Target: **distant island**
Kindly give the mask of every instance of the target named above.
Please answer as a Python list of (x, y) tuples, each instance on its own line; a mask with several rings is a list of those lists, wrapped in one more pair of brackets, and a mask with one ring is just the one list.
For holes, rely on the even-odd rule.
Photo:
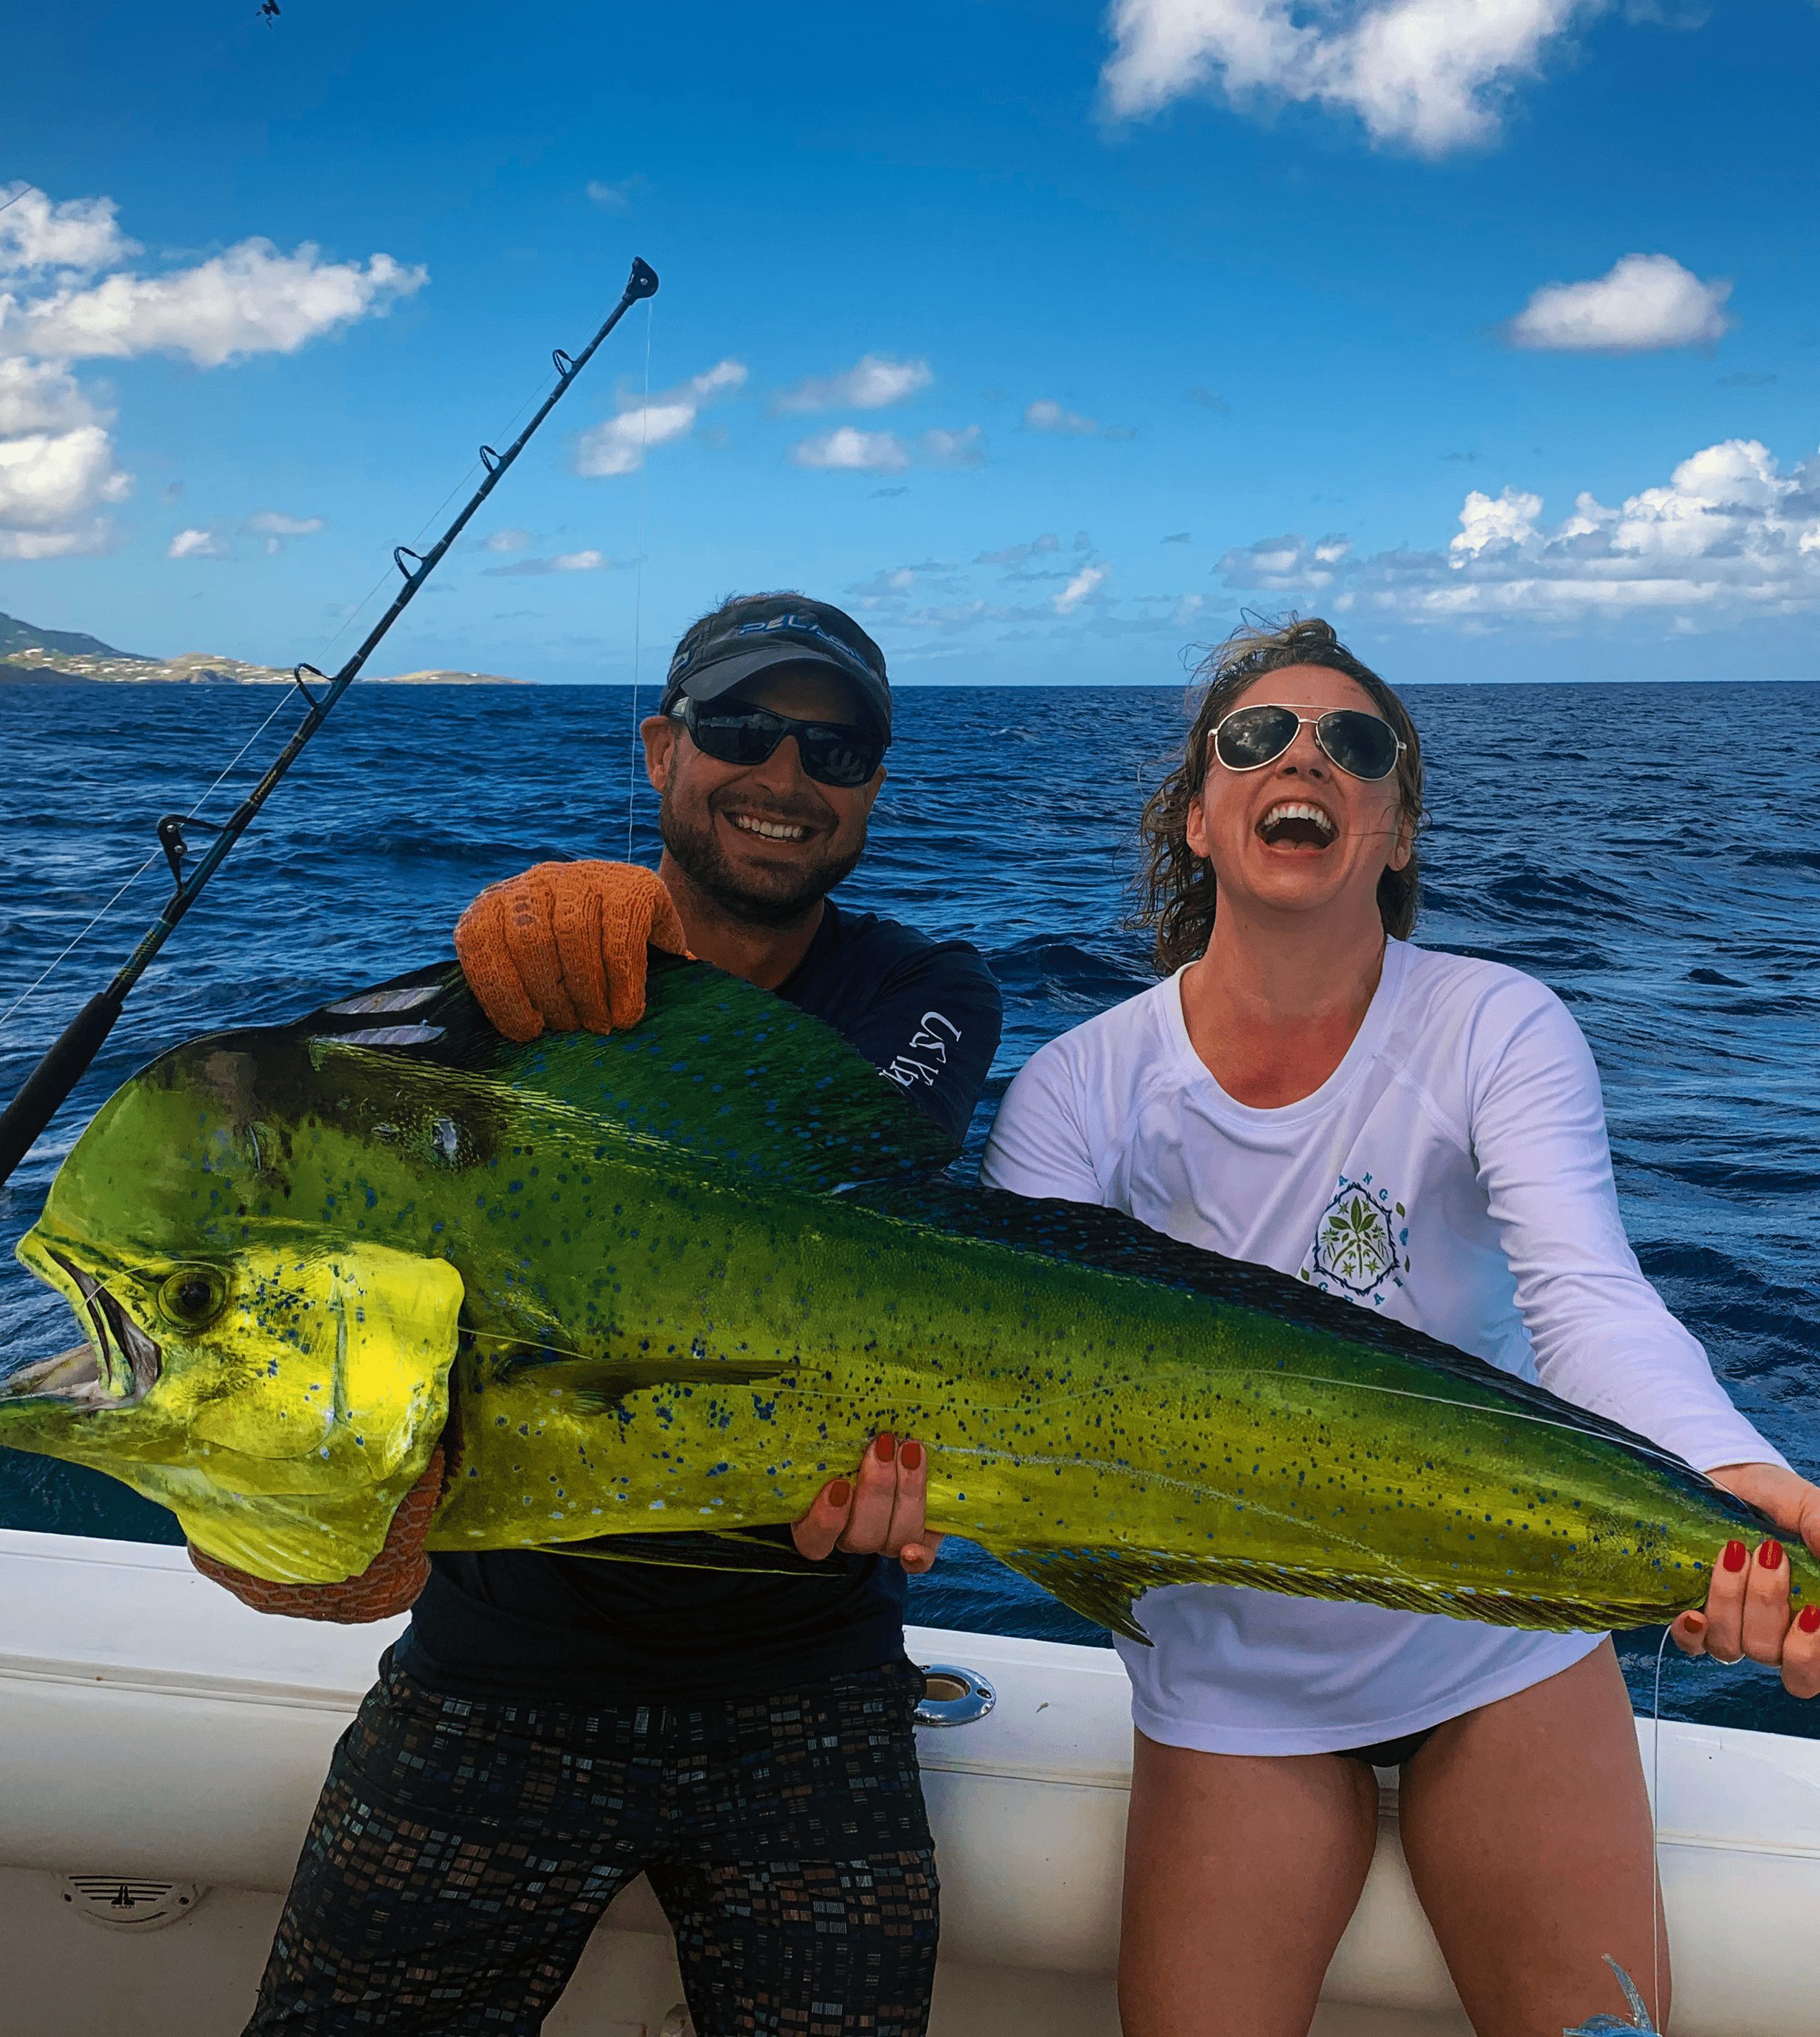
[[(250, 684), (290, 683), (292, 671), (197, 652), (164, 660), (116, 649), (87, 634), (44, 629), (0, 613), (0, 683), (76, 678), (112, 682)], [(524, 684), (528, 682), (491, 674), (437, 669), (388, 675), (363, 675), (361, 683)]]

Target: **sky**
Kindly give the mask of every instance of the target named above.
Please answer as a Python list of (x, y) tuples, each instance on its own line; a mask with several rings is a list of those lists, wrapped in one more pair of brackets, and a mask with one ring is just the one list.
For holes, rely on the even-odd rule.
[(898, 682), (1168, 683), (1243, 614), (1321, 614), (1392, 682), (1820, 678), (1820, 6), (1816, 0), (923, 0), (915, 9), (714, 5), (543, 9), (291, 0), (268, 22), (249, 0), (92, 1), (80, 9), (13, 9), (0, 41), (0, 610), (162, 657), (192, 651), (333, 670), (391, 590), (391, 547), (423, 542), (482, 440), (501, 445), (550, 380), (549, 350), (580, 350), (642, 255), (663, 285), (609, 340), (373, 662), (375, 672), (445, 666), (547, 681), (656, 680), (681, 628), (726, 592), (795, 586), (846, 606), (883, 644)]

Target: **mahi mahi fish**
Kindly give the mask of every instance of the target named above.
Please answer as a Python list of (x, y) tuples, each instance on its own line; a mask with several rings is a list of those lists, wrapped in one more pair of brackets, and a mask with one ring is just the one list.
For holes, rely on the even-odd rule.
[[(545, 1546), (583, 1554), (679, 1548), (673, 1531), (707, 1531), (733, 1569), (747, 1530), (793, 1520), (887, 1428), (925, 1445), (930, 1525), (967, 1536), (1094, 1621), (1141, 1640), (1133, 1602), (1152, 1586), (1214, 1582), (1532, 1627), (1599, 1628), (1663, 1622), (1701, 1603), (1721, 1545), (1770, 1524), (1648, 1441), (1399, 1324), (1281, 1275), (1171, 1241), (1115, 1211), (964, 1188), (944, 1174), (954, 1149), (915, 1106), (817, 1020), (707, 966), (653, 955), (647, 1016), (625, 1033), (503, 1041), (446, 963), (332, 1004), (295, 1025), (223, 1033), (167, 1052), (106, 1103), (68, 1155), (18, 1256), (71, 1302), (86, 1341), (0, 1380), (0, 1442), (99, 1468), (170, 1510), (203, 1553), (269, 1581), (327, 1583), (361, 1574), (380, 1550), (395, 1510), (444, 1444), (445, 1480), (427, 1540), (433, 1551)], [(1820, 1570), (1792, 1551), (1796, 1597), (1820, 1596)]]

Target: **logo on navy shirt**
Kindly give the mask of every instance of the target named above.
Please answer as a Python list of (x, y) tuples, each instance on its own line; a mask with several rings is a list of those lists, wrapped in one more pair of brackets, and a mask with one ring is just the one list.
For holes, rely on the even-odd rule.
[(962, 1036), (960, 1029), (943, 1014), (932, 1011), (924, 1014), (906, 1049), (880, 1071), (904, 1089), (914, 1088), (919, 1083), (933, 1087), (948, 1060), (950, 1047), (958, 1045)]

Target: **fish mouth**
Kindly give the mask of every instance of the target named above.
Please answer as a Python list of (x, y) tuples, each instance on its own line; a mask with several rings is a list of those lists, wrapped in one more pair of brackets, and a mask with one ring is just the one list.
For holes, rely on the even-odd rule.
[(7, 1399), (54, 1396), (81, 1407), (118, 1408), (138, 1404), (161, 1375), (162, 1348), (133, 1319), (101, 1282), (53, 1249), (47, 1253), (79, 1294), (92, 1334), (88, 1343), (21, 1369), (0, 1386), (0, 1395)]

